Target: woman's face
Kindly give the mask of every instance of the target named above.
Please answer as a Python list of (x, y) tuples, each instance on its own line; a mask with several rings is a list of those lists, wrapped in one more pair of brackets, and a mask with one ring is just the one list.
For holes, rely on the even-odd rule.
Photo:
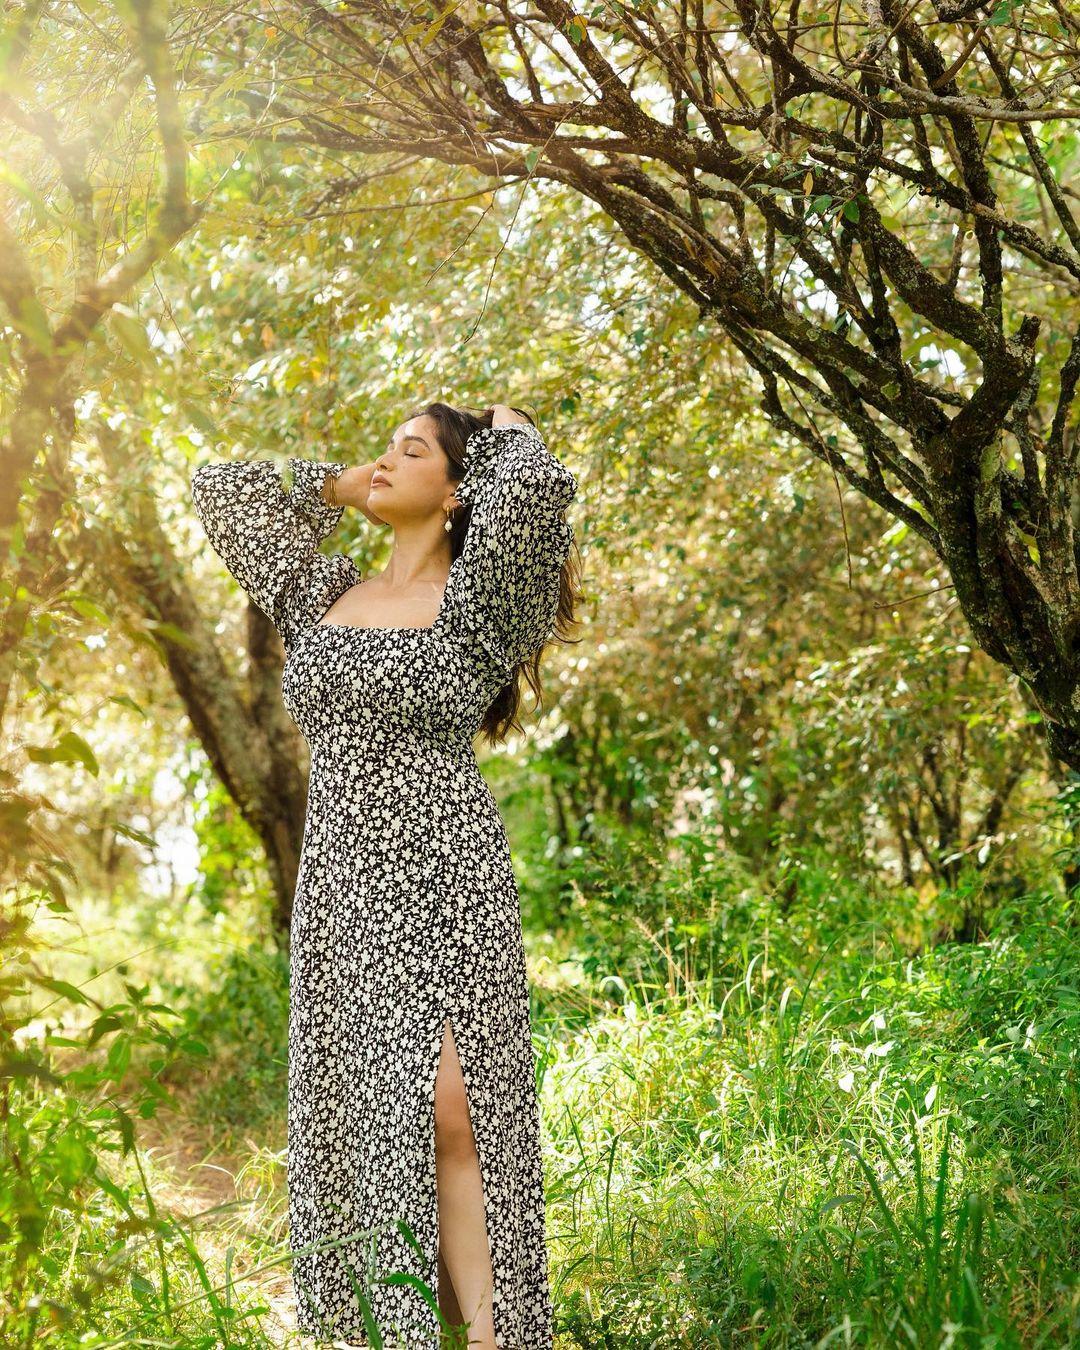
[(419, 520), (434, 514), (442, 515), (444, 508), (453, 504), (453, 485), (448, 474), (450, 461), (438, 442), (436, 422), (428, 415), (410, 419), (399, 426), (384, 450), (377, 458), (367, 503), (369, 510), (390, 524)]

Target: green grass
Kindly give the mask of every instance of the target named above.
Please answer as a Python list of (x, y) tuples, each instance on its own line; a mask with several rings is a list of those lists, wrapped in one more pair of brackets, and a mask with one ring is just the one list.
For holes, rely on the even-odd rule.
[[(679, 922), (653, 925), (606, 919), (600, 906), (534, 968), (548, 1187), (550, 1251), (560, 1350), (728, 1346), (1048, 1346), (1080, 1342), (1080, 1225), (1078, 1221), (1080, 940), (1070, 905), (1035, 895), (1015, 903), (985, 943), (899, 949), (878, 897), (838, 901), (835, 910), (797, 902), (782, 916), (742, 880), (697, 918), (684, 891)], [(240, 918), (233, 932), (189, 930), (162, 947), (133, 935), (123, 982), (73, 958), (52, 972), (95, 994), (105, 1010), (82, 1007), (84, 1030), (44, 1052), (57, 1078), (9, 1077), (6, 1121), (5, 1168), (0, 1253), (6, 1345), (265, 1346), (289, 1341), (274, 1312), (288, 1305), (284, 1131), (287, 964), (249, 936)], [(222, 1194), (207, 1189), (206, 1160), (236, 1178)], [(171, 1164), (160, 1145), (183, 1136), (189, 1148)], [(115, 1022), (88, 1044), (89, 1015)], [(127, 940), (120, 925), (111, 944), (114, 958)]]
[(835, 940), (810, 963), (774, 944), (768, 966), (756, 955), (718, 1001), (709, 985), (684, 984), (677, 997), (644, 984), (629, 990), (625, 1004), (561, 1041), (554, 1029), (545, 1072), (545, 1129), (552, 1157), (550, 1207), (560, 1310), (572, 1345), (609, 1348), (656, 1345), (1067, 1345), (1080, 1338), (1080, 1224), (1077, 1217), (1080, 1011), (1077, 931), (1034, 925), (983, 944), (930, 949), (914, 959)]

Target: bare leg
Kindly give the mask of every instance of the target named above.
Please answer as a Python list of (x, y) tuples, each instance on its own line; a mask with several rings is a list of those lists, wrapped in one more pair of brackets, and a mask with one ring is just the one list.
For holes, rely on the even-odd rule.
[(482, 1182), (465, 1087), (451, 1025), (447, 1018), (436, 1080), (435, 1121), (435, 1145), (441, 1253), (452, 1282), (459, 1308), (469, 1326), (469, 1345), (480, 1350), (496, 1350), (491, 1299), (493, 1279), (485, 1220)]
[[(445, 1261), (440, 1243), (438, 1255), (438, 1302), (440, 1311), (456, 1333), (460, 1330), (465, 1320), (461, 1312), (453, 1285)], [(448, 1336), (446, 1350), (456, 1350), (457, 1344), (464, 1344), (464, 1336), (459, 1342), (454, 1336)]]

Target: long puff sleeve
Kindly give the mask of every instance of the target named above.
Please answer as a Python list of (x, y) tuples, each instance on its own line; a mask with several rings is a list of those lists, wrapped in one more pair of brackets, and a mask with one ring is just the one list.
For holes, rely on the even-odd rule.
[(210, 543), (234, 578), (273, 623), (288, 645), (291, 636), (290, 613), (294, 596), (312, 583), (320, 563), (329, 565), (331, 561), (318, 551), (318, 544), (337, 527), (345, 508), (328, 505), (320, 495), (327, 475), (339, 476), (348, 465), (290, 457), (291, 485), (286, 491), (281, 470), (271, 459), (218, 461), (200, 464), (191, 476), (191, 497)]
[(557, 611), (561, 570), (573, 541), (573, 530), (562, 514), (577, 493), (577, 479), (549, 450), (539, 432), (531, 423), (514, 423), (479, 429), (467, 439), (464, 476), (454, 492), (458, 500), (473, 507), (463, 552), (454, 562), (448, 609), (450, 629), (477, 643), (507, 679), (514, 667), (549, 639)]

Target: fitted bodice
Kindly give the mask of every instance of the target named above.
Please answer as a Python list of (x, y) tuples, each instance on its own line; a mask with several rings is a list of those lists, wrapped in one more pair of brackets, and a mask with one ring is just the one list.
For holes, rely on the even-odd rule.
[[(509, 851), (498, 807), (477, 763), (472, 740), (492, 697), (491, 685), (478, 678), (478, 663), (439, 627), (398, 629), (321, 624), (311, 627), (291, 649), (283, 671), (283, 702), (312, 749), (305, 852), (321, 857), (343, 832), (351, 839), (348, 868), (366, 877), (366, 888), (390, 883), (400, 867), (408, 867), (415, 885), (434, 895), (447, 892), (447, 879), (472, 866), (479, 851), (509, 870)], [(373, 821), (387, 822), (385, 830), (368, 828)], [(325, 785), (332, 785), (332, 797), (322, 800)], [(462, 813), (459, 803), (471, 802), (471, 810)]]
[(373, 725), (445, 744), (447, 750), (469, 747), (495, 692), (498, 680), (484, 674), (483, 665), (437, 623), (434, 627), (388, 628), (317, 624), (306, 630), (290, 651), (283, 670), (282, 691), (284, 704), (311, 747), (333, 745), (352, 753), (363, 746)]

